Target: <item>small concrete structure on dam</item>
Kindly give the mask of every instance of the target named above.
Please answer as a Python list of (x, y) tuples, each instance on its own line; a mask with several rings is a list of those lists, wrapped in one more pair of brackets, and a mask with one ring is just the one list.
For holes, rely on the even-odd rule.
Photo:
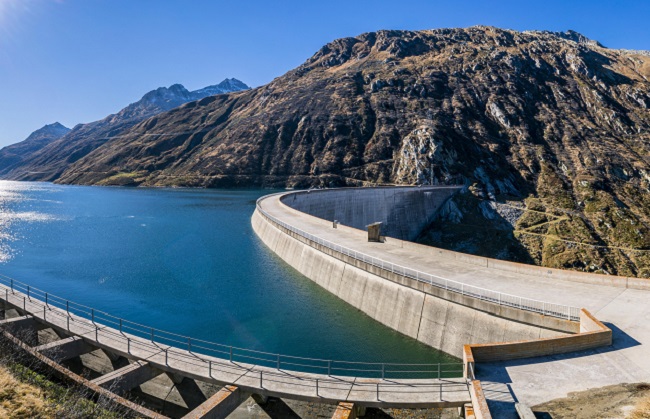
[[(429, 346), (463, 358), (476, 417), (516, 417), (514, 405), (517, 400), (531, 406), (565, 396), (570, 392), (625, 382), (650, 381), (650, 361), (644, 345), (650, 342), (650, 327), (638, 313), (650, 314), (646, 302), (650, 296), (648, 280), (576, 272), (515, 263), (454, 252), (411, 242), (459, 188), (443, 187), (382, 187), (302, 191), (274, 194), (260, 199), (252, 219), (253, 228), (266, 245), (296, 270), (374, 319)], [(369, 242), (366, 226), (381, 221), (384, 239), (380, 242)], [(533, 362), (511, 360), (536, 357)]]

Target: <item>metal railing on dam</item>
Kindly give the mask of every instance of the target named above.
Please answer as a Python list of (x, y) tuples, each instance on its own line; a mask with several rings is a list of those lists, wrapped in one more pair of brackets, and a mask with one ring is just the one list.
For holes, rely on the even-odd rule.
[(506, 293), (491, 290), (467, 284), (432, 274), (416, 270), (347, 248), (304, 231), (274, 217), (264, 210), (262, 203), (267, 198), (292, 193), (305, 193), (303, 192), (281, 192), (262, 197), (257, 200), (256, 205), (258, 212), (269, 221), (274, 224), (328, 249), (367, 264), (386, 270), (392, 273), (413, 279), (452, 292), (504, 306), (537, 313), (548, 316), (575, 321), (580, 321), (580, 308), (537, 300)]
[[(397, 363), (361, 362), (301, 357), (242, 348), (190, 337), (133, 322), (57, 296), (0, 274), (0, 287), (5, 289), (0, 298), (47, 321), (52, 320), (50, 316), (58, 316), (59, 323), (63, 320), (62, 329), (70, 330), (70, 323), (83, 319), (88, 320), (91, 326), (88, 332), (98, 337), (100, 333), (110, 333), (124, 342), (128, 353), (134, 344), (141, 346), (150, 343), (151, 350), (164, 352), (166, 363), (171, 353), (171, 346), (184, 351), (173, 352), (173, 356), (187, 358), (188, 362), (201, 361), (196, 355), (201, 354), (221, 359), (233, 365), (244, 363), (271, 369), (337, 376), (384, 379), (438, 379), (462, 377), (463, 371), (463, 362), (451, 363), (420, 364)], [(223, 365), (206, 360), (205, 365), (211, 375), (213, 367)]]

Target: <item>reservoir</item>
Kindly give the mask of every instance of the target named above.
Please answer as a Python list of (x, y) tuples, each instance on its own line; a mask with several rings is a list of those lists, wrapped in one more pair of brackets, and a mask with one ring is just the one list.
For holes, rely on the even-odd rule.
[(56, 295), (141, 324), (197, 338), (245, 348), (297, 356), (351, 361), (421, 363), (454, 362), (454, 358), (385, 327), (296, 272), (268, 249), (253, 232), (250, 222), (256, 199), (274, 190), (234, 190), (111, 188), (0, 181), (0, 273)]

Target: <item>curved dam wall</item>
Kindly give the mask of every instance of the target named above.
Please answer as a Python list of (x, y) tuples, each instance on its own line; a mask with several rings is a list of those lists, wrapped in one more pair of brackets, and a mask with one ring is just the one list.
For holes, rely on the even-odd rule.
[[(526, 340), (563, 336), (579, 332), (579, 323), (506, 307), (424, 284), (365, 263), (320, 245), (279, 225), (257, 210), (252, 217), (252, 224), (256, 233), (268, 247), (294, 268), (324, 288), (378, 321), (393, 329), (433, 347), (458, 357), (463, 356), (463, 345)], [(291, 199), (291, 193), (283, 196), (279, 205)], [(310, 216), (292, 211), (291, 216)]]
[(458, 186), (440, 187), (423, 187), (390, 187), (346, 188), (330, 190), (313, 190), (290, 193), (283, 196), (281, 200), (284, 204), (296, 210), (324, 220), (332, 221), (336, 220), (343, 225), (363, 230), (369, 223), (382, 222), (381, 231), (382, 235), (405, 240), (414, 240), (418, 235), (433, 219), (444, 203), (454, 194), (462, 188)]

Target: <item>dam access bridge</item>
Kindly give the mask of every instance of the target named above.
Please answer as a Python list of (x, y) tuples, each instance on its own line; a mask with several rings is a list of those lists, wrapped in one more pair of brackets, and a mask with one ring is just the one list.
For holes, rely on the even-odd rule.
[[(0, 279), (0, 299), (4, 304), (3, 336), (51, 369), (142, 416), (161, 418), (161, 414), (135, 404), (122, 395), (162, 374), (167, 375), (185, 391), (186, 417), (226, 417), (251, 395), (262, 403), (270, 397), (336, 404), (335, 418), (361, 416), (367, 407), (459, 407), (468, 418), (507, 417), (513, 413), (516, 400), (529, 405), (563, 396), (568, 392), (623, 381), (642, 381), (648, 377), (644, 343), (650, 336), (641, 319), (629, 314), (650, 312), (641, 303), (647, 294), (644, 280), (574, 273), (497, 261), (415, 244), (410, 241), (446, 204), (458, 187), (388, 187), (287, 192), (260, 198), (252, 218), (254, 231), (271, 250), (307, 277), (375, 319), (408, 336), (463, 359), (462, 364), (438, 365), (406, 365), (319, 360), (265, 353), (185, 337), (140, 325), (54, 296), (9, 279)], [(65, 369), (68, 360), (101, 349), (113, 364), (90, 380)], [(386, 235), (378, 242), (369, 242), (365, 225), (380, 221)], [(33, 335), (44, 328), (54, 337), (46, 341)], [(211, 393), (204, 391), (204, 383), (216, 385)], [(611, 323), (602, 324), (593, 313)], [(520, 360), (536, 356), (534, 363)], [(582, 379), (588, 369), (590, 381)]]

